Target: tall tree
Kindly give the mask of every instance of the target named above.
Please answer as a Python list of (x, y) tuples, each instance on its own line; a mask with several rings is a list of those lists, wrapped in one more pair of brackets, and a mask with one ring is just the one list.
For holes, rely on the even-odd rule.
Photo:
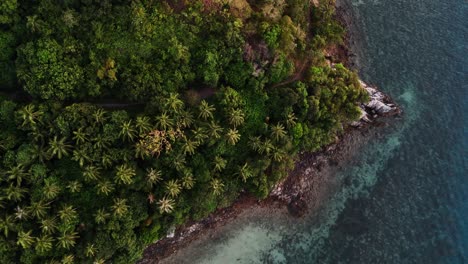
[(271, 126), (271, 136), (277, 141), (278, 141), (286, 137), (286, 133), (287, 134), (283, 125), (279, 123), (278, 124)]
[(158, 204), (160, 212), (161, 213), (171, 213), (174, 209), (174, 200), (170, 198), (164, 197), (160, 199), (157, 204)]
[(170, 197), (175, 197), (180, 194), (180, 193), (182, 189), (180, 183), (177, 181), (179, 180), (171, 180), (167, 182), (165, 186), (166, 192)]
[(157, 117), (156, 118), (156, 124), (158, 128), (162, 130), (166, 130), (170, 128), (174, 125), (173, 121), (166, 112), (163, 112), (162, 114)]
[(57, 245), (62, 248), (66, 249), (70, 249), (70, 248), (75, 246), (76, 242), (76, 241), (79, 237), (77, 232), (70, 230), (66, 230), (68, 231), (63, 231), (57, 238)]
[(127, 200), (125, 199), (120, 198), (116, 198), (114, 199), (114, 203), (111, 207), (112, 211), (113, 211), (115, 216), (120, 217), (121, 217), (128, 212), (129, 207), (127, 204)]
[(24, 231), (19, 231), (18, 233), (17, 244), (22, 246), (25, 250), (26, 249), (32, 246), (35, 240), (35, 238), (31, 235), (32, 231), (33, 230), (30, 230), (26, 232)]
[(128, 121), (122, 123), (121, 126), (120, 134), (119, 134), (124, 140), (133, 141), (137, 133), (133, 125), (132, 120), (128, 120)]
[(213, 163), (215, 171), (220, 172), (226, 167), (227, 163), (227, 161), (221, 157), (220, 156), (216, 156), (214, 159)]
[(205, 100), (202, 100), (199, 106), (199, 118), (201, 118), (206, 121), (206, 120), (214, 118), (213, 117), (213, 112), (215, 111), (215, 107), (214, 107), (206, 102)]
[(133, 183), (133, 179), (136, 174), (136, 173), (135, 169), (126, 164), (124, 164), (117, 167), (116, 176), (116, 182), (128, 185), (132, 183)]
[(142, 136), (148, 133), (152, 130), (151, 121), (149, 117), (147, 116), (139, 116), (136, 118), (135, 125), (138, 130), (140, 136)]
[(183, 101), (179, 98), (179, 94), (177, 93), (170, 93), (168, 97), (165, 100), (165, 107), (170, 109), (171, 112), (175, 113), (179, 113), (182, 109), (184, 105)]
[(31, 104), (29, 104), (24, 107), (18, 111), (19, 114), (22, 120), (23, 120), (22, 125), (24, 127), (35, 129), (37, 127), (37, 123), (40, 122), (42, 117), (44, 113), (40, 110), (36, 111), (36, 109), (35, 105)]
[(242, 125), (244, 122), (244, 114), (242, 110), (240, 109), (231, 109), (229, 113), (229, 123), (235, 127)]
[(66, 138), (64, 137), (60, 139), (59, 140), (57, 136), (54, 136), (49, 142), (49, 152), (52, 159), (55, 155), (59, 159), (60, 159), (64, 156), (68, 156), (69, 154), (69, 150), (71, 149), (71, 145), (67, 144), (66, 142)]
[(224, 187), (224, 183), (219, 179), (213, 178), (210, 183), (213, 194), (217, 196), (221, 194), (223, 191)]
[(226, 135), (227, 142), (232, 145), (235, 145), (240, 139), (240, 135), (237, 129), (233, 128), (235, 129), (229, 129)]

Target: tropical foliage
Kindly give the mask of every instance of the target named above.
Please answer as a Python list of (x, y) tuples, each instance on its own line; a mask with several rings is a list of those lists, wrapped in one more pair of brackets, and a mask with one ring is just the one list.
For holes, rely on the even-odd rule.
[[(159, 1), (137, 0), (133, 1), (47, 0), (38, 1), (4, 0), (0, 7), (0, 263), (132, 263), (140, 257), (145, 246), (165, 236), (167, 230), (190, 219), (199, 220), (219, 207), (228, 205), (244, 190), (263, 199), (292, 166), (295, 155), (302, 150), (313, 151), (332, 141), (345, 123), (359, 116), (358, 104), (367, 99), (355, 75), (340, 64), (329, 66), (323, 56), (323, 51), (330, 43), (340, 43), (342, 29), (333, 19), (333, 1), (325, 0), (317, 7), (310, 6), (310, 1), (288, 0), (262, 1)], [(300, 63), (310, 63), (299, 82), (291, 77)]]

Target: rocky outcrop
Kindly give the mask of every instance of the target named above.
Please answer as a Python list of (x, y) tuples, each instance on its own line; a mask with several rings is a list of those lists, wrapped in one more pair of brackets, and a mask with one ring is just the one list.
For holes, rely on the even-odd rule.
[(396, 115), (401, 113), (400, 109), (396, 106), (390, 98), (376, 88), (371, 86), (360, 80), (360, 83), (363, 89), (365, 89), (369, 95), (369, 102), (360, 105), (361, 111), (361, 115), (358, 121), (352, 122), (351, 126), (355, 127), (359, 127), (367, 123), (372, 122), (375, 118), (379, 117)]
[[(319, 196), (320, 190), (319, 186), (322, 186), (321, 182), (326, 181), (326, 179), (315, 176), (323, 173), (322, 168), (333, 164), (335, 160), (338, 145), (340, 141), (337, 139), (335, 143), (328, 146), (316, 153), (310, 154), (306, 156), (302, 155), (301, 160), (302, 161), (285, 181), (277, 184), (270, 194), (271, 197), (283, 202), (288, 205), (288, 210), (291, 215), (298, 217), (302, 216), (313, 201), (304, 197), (306, 193), (314, 193), (313, 196)], [(391, 98), (372, 86), (360, 81), (362, 88), (366, 90), (369, 95), (369, 101), (360, 105), (361, 113), (359, 120), (351, 123), (350, 126), (356, 128), (361, 128), (370, 124), (379, 117), (383, 117), (397, 115), (401, 113), (400, 109), (394, 104)], [(310, 159), (308, 162), (304, 160), (306, 157)], [(305, 164), (305, 166), (298, 166), (301, 164)]]

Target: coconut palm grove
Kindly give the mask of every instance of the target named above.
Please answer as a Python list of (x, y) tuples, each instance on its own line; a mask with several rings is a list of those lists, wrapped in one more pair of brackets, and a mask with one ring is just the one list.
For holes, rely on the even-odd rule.
[(166, 236), (168, 230), (191, 220), (203, 219), (216, 209), (228, 206), (243, 192), (263, 199), (294, 165), (294, 157), (301, 151), (314, 151), (333, 141), (347, 123), (360, 115), (358, 105), (367, 99), (367, 94), (360, 86), (356, 74), (338, 63), (330, 63), (325, 57), (326, 49), (343, 43), (343, 28), (335, 21), (333, 0), (324, 0), (314, 3), (303, 0), (169, 0), (165, 1), (147, 0), (1, 0), (0, 9), (0, 263), (132, 263), (140, 258), (145, 247)]

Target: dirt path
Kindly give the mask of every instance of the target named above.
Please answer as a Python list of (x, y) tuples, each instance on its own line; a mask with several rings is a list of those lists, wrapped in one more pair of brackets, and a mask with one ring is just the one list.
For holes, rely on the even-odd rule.
[(310, 60), (307, 60), (303, 62), (301, 67), (300, 68), (294, 75), (290, 77), (286, 80), (282, 82), (276, 84), (271, 87), (271, 88), (275, 88), (287, 85), (294, 82), (301, 80), (305, 77), (305, 70), (309, 68), (311, 63)]

